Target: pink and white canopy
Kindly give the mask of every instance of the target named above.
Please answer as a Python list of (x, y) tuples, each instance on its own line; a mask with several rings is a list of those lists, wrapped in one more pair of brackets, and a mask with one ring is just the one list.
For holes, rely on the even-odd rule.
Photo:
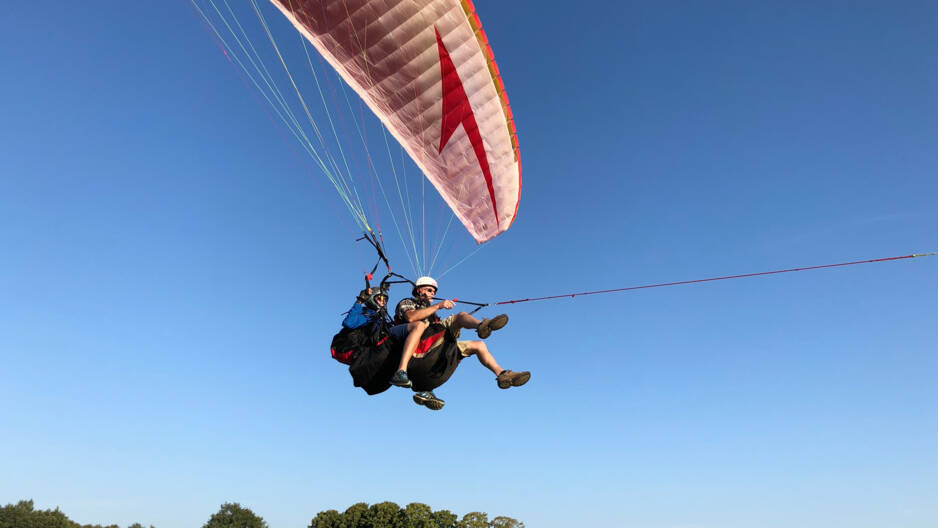
[(493, 55), (470, 0), (271, 0), (360, 96), (405, 149), (475, 239), (481, 244), (507, 230), (515, 218), (520, 196), (520, 160), (514, 123), (503, 85)]

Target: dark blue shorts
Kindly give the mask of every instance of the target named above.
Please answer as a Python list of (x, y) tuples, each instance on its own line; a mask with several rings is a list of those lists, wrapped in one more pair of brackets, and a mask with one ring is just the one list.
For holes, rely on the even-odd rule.
[(389, 329), (389, 333), (396, 338), (400, 340), (405, 340), (408, 333), (408, 324), (404, 323), (406, 324), (394, 325)]

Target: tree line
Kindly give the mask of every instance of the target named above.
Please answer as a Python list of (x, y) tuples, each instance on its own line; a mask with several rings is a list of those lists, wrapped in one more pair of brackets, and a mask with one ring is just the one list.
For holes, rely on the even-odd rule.
[[(311, 521), (308, 528), (525, 528), (523, 523), (507, 516), (497, 516), (491, 519), (484, 512), (470, 512), (461, 517), (447, 510), (434, 510), (423, 503), (411, 503), (402, 507), (390, 501), (375, 504), (359, 503), (354, 504), (341, 513), (332, 509), (319, 512)], [(117, 525), (81, 524), (73, 521), (57, 508), (53, 510), (37, 510), (32, 500), (24, 500), (0, 508), (0, 528), (121, 528)], [(201, 528), (270, 528), (263, 518), (237, 503), (224, 503)], [(146, 528), (141, 523), (134, 523), (126, 528)]]

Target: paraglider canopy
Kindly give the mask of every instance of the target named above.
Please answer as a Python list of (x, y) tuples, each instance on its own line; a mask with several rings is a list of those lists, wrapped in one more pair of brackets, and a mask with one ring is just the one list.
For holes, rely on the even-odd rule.
[(495, 60), (470, 0), (423, 0), (400, 2), (384, 0), (270, 0), (360, 96), (411, 157), (476, 241), (482, 243), (507, 230), (515, 218), (520, 197), (520, 158), (512, 115)]

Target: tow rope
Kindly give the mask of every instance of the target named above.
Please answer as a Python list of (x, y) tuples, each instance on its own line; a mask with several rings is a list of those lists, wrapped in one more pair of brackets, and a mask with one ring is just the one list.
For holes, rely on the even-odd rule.
[(490, 304), (494, 305), (501, 305), (566, 298), (574, 298), (578, 296), (594, 295), (637, 290), (691, 284), (751, 277), (820, 269), (899, 260), (938, 255), (938, 252), (926, 253), (864, 260), (812, 266), (751, 273), (706, 278), (653, 284), (633, 286), (621, 288), (555, 295), (540, 297), (501, 301)]
[[(580, 292), (511, 300), (507, 300), (490, 303), (482, 303), (460, 300), (455, 298), (451, 299), (454, 303), (473, 305), (475, 309), (468, 313), (473, 314), (485, 307), (565, 298), (623, 292), (647, 289), (735, 279), (804, 271), (901, 260), (938, 255), (938, 252), (924, 253), (845, 262), (767, 271), (712, 277), (698, 279), (632, 286), (620, 288)], [(391, 284), (400, 283), (408, 283), (415, 286), (414, 282), (402, 276), (392, 272), (379, 237), (372, 233), (365, 233), (357, 241), (366, 240), (377, 250), (379, 259), (372, 271), (365, 275), (366, 288), (370, 288), (370, 282), (378, 266), (382, 262), (386, 265), (388, 273), (381, 282), (381, 287), (386, 290)], [(403, 280), (395, 281), (388, 280), (392, 277), (397, 277)], [(440, 298), (433, 298), (438, 301), (445, 300)]]

